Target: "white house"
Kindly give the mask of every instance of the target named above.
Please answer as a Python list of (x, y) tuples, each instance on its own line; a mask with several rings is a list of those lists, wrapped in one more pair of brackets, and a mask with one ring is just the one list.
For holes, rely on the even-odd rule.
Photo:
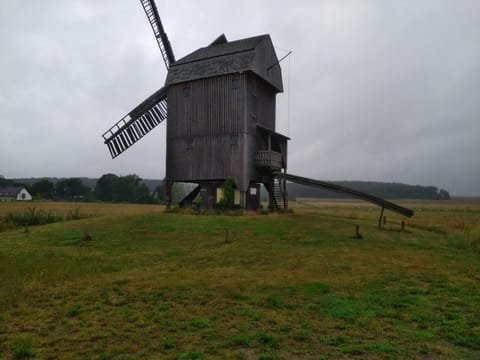
[(23, 201), (28, 201), (32, 200), (32, 197), (30, 193), (23, 187), (6, 187), (4, 188), (0, 188), (0, 201), (16, 201), (14, 200)]

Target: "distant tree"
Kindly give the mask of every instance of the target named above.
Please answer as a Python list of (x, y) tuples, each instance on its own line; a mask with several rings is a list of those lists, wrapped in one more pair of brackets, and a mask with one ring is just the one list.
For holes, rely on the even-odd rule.
[(64, 199), (65, 197), (66, 192), (67, 188), (66, 187), (65, 180), (60, 180), (56, 182), (55, 187), (55, 194), (56, 198), (60, 199)]
[(51, 181), (44, 179), (43, 179), (31, 185), (31, 191), (32, 195), (41, 198), (49, 199), (53, 198), (55, 191), (55, 186)]
[(95, 189), (96, 196), (98, 200), (107, 201), (113, 201), (113, 190), (115, 181), (118, 179), (118, 176), (113, 174), (103, 174), (97, 181)]
[(160, 204), (164, 204), (165, 202), (165, 191), (164, 180), (162, 180), (161, 184), (157, 185), (155, 188), (154, 192), (154, 196), (158, 201)]
[(448, 200), (450, 199), (450, 195), (449, 192), (443, 189), (440, 189), (439, 191), (438, 198), (441, 200)]
[(20, 185), (12, 180), (7, 179), (3, 177), (0, 177), (0, 188), (2, 187), (17, 186)]
[(66, 200), (81, 199), (88, 197), (90, 190), (90, 188), (84, 185), (80, 179), (76, 178), (70, 178), (68, 179), (60, 180), (56, 183), (55, 188), (55, 195), (57, 198)]
[(136, 194), (137, 188), (141, 182), (141, 178), (135, 174), (131, 174), (133, 175), (121, 176), (116, 179), (113, 184), (113, 201), (118, 202), (136, 202)]
[(136, 197), (135, 202), (145, 204), (149, 204), (153, 203), (154, 198), (153, 198), (148, 187), (145, 183), (142, 183), (137, 187), (136, 192)]

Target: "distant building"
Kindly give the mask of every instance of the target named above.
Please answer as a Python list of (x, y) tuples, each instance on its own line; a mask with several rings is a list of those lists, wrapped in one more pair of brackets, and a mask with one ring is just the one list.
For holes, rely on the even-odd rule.
[(0, 188), (0, 201), (16, 201), (14, 200), (23, 201), (28, 201), (32, 200), (32, 197), (30, 193), (23, 187), (6, 187), (4, 188)]

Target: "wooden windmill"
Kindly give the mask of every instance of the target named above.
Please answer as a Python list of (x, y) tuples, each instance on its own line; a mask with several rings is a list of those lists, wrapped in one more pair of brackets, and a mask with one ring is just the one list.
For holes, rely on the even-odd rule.
[(169, 206), (172, 182), (184, 182), (197, 183), (197, 187), (183, 203), (188, 203), (200, 192), (205, 208), (213, 208), (218, 200), (218, 189), (228, 178), (232, 178), (238, 191), (237, 204), (242, 209), (257, 209), (260, 203), (260, 184), (264, 183), (270, 194), (270, 207), (285, 207), (286, 203), (283, 181), (274, 176), (274, 171), (287, 170), (287, 137), (275, 132), (275, 114), (276, 94), (283, 91), (281, 71), (269, 34), (229, 42), (223, 34), (210, 44), (176, 61), (168, 38), (164, 30), (155, 3), (150, 0), (140, 0), (152, 27), (168, 72), (164, 86), (135, 108), (102, 135), (113, 158), (117, 157), (167, 118), (167, 149), (166, 172), (167, 190), (166, 199)]
[(287, 143), (289, 138), (275, 131), (276, 122), (275, 117), (276, 95), (283, 91), (281, 68), (269, 35), (262, 35), (229, 42), (223, 34), (206, 47), (200, 48), (176, 61), (153, 0), (140, 0), (152, 28), (168, 72), (164, 86), (145, 100), (103, 134), (104, 140), (113, 158), (117, 157), (167, 118), (166, 200), (167, 206), (171, 206), (171, 187), (174, 182), (187, 182), (198, 185), (180, 204), (187, 205), (200, 193), (203, 208), (213, 209), (219, 198), (218, 190), (227, 179), (232, 178), (237, 190), (236, 205), (243, 209), (256, 210), (260, 205), (260, 184), (264, 184), (269, 194), (269, 208), (274, 209), (287, 209), (286, 180), (346, 193), (374, 203), (384, 208), (409, 216), (414, 215), (412, 211), (379, 198), (337, 185), (287, 174)]

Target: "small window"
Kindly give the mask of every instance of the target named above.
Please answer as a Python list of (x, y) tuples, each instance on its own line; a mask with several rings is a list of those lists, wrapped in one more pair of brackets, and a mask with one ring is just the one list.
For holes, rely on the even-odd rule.
[(190, 97), (192, 92), (191, 87), (192, 86), (187, 86), (189, 87), (184, 87), (183, 90), (184, 97)]
[(233, 134), (235, 135), (231, 135), (231, 144), (234, 145), (238, 145), (239, 141), (239, 135)]
[(233, 79), (232, 82), (232, 88), (235, 89), (239, 89), (240, 87), (240, 79), (236, 78), (238, 79)]

